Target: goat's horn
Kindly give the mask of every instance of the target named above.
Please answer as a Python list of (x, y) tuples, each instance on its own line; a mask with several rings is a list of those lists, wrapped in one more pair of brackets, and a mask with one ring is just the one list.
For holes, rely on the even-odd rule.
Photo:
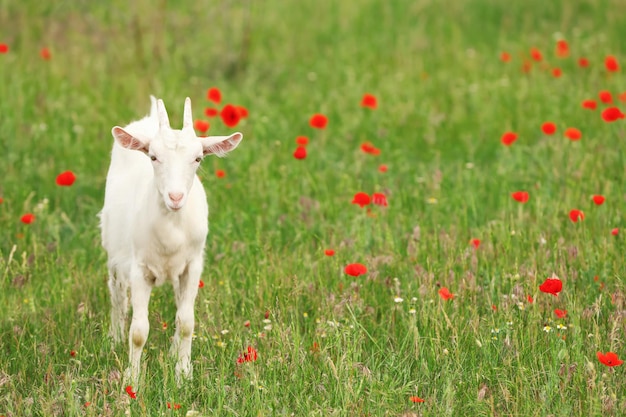
[(160, 129), (166, 128), (170, 128), (170, 125), (168, 116), (164, 103), (162, 99), (157, 100), (157, 109), (159, 124)]
[(191, 101), (189, 97), (188, 96), (185, 100), (184, 106), (183, 125), (183, 130), (187, 130), (189, 129), (193, 130), (193, 123), (192, 116)]

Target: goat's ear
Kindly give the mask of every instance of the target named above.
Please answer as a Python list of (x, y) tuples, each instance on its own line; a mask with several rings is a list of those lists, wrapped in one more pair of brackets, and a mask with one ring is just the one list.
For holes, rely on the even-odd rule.
[(208, 155), (213, 154), (219, 157), (222, 157), (237, 147), (244, 136), (238, 132), (227, 136), (211, 136), (198, 138), (201, 140), (203, 147), (203, 154)]
[(117, 126), (112, 129), (112, 134), (117, 143), (124, 148), (131, 150), (138, 150), (145, 153), (148, 153), (149, 147), (149, 143), (146, 142), (132, 135), (124, 130), (123, 128)]

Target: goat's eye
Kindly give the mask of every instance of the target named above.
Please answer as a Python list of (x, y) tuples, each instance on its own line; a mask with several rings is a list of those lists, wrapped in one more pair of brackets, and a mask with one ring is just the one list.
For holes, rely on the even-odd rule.
[(149, 156), (152, 162), (153, 161), (157, 161), (157, 157), (154, 155), (149, 155)]
[(195, 162), (199, 163), (201, 162), (203, 158), (201, 157), (197, 157), (195, 160)]

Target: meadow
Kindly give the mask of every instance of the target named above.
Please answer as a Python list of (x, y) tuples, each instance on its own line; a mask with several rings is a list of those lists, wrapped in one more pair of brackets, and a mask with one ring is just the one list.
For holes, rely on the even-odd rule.
[[(624, 223), (626, 160), (626, 50), (626, 15), (619, 13), (621, 1), (377, 0), (229, 1), (43, 2), (0, 1), (0, 416), (506, 416), (626, 416), (625, 350), (626, 306)], [(243, 132), (243, 143), (226, 158), (206, 158), (200, 172), (211, 210), (204, 272), (196, 305), (196, 326), (192, 352), (194, 380), (177, 387), (169, 345), (174, 332), (175, 305), (170, 285), (154, 289), (150, 304), (151, 329), (144, 354), (141, 385), (129, 388), (122, 375), (128, 363), (128, 345), (114, 346), (107, 336), (110, 320), (105, 251), (100, 246), (97, 212), (101, 209), (112, 140), (110, 129), (146, 115), (151, 93), (164, 99), (173, 127), (181, 127), (184, 98), (191, 97), (195, 119), (209, 123), (208, 135)], [(229, 104), (239, 106), (233, 127), (226, 126), (220, 112)]]

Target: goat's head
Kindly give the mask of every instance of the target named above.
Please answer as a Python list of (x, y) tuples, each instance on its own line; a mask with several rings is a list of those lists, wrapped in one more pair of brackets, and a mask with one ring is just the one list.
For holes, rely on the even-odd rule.
[(154, 137), (148, 137), (140, 134), (130, 133), (124, 129), (116, 126), (112, 130), (113, 138), (124, 148), (143, 152), (151, 161), (154, 171), (154, 179), (156, 187), (163, 199), (166, 208), (171, 211), (177, 211), (184, 206), (193, 183), (195, 174), (204, 156), (214, 154), (220, 157), (224, 156), (238, 146), (243, 136), (238, 132), (228, 136), (197, 137), (194, 131), (190, 99), (186, 98), (184, 107), (183, 128), (179, 130), (171, 129), (166, 109), (161, 98), (156, 103), (150, 117), (158, 120), (159, 129)]

